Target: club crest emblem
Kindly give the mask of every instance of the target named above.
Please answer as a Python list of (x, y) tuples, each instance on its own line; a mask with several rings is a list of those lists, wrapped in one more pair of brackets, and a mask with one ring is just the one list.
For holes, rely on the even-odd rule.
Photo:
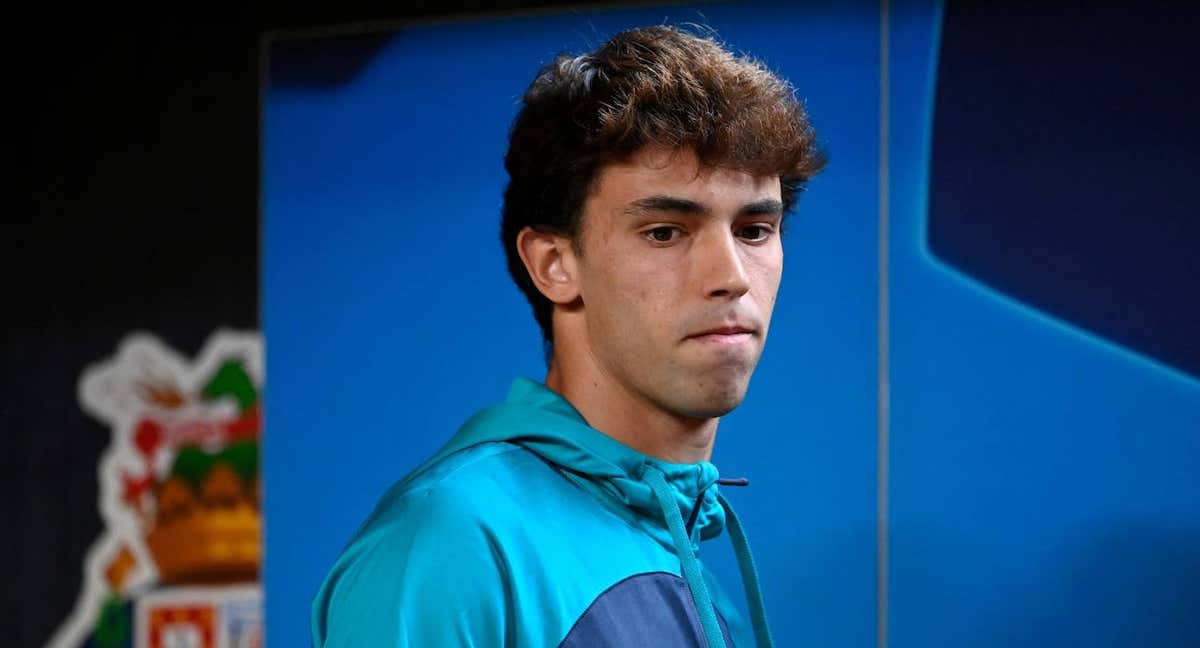
[(112, 439), (99, 464), (99, 508), (106, 528), (85, 557), (83, 584), (74, 609), (47, 646), (51, 648), (256, 648), (262, 645), (261, 590), (257, 582), (261, 557), (261, 492), (259, 468), (263, 351), (259, 334), (217, 331), (194, 360), (185, 357), (148, 334), (132, 334), (122, 341), (113, 357), (85, 368), (78, 383), (79, 406), (110, 429)]

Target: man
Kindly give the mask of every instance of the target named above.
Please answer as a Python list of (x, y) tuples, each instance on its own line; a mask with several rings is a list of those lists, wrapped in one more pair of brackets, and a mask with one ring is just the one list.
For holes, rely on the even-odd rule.
[[(501, 231), (511, 274), (528, 299), (544, 335), (549, 370), (543, 383), (519, 377), (503, 403), (474, 415), (441, 451), (389, 490), (337, 561), (313, 603), (312, 633), (315, 646), (708, 646), (770, 646), (766, 617), (745, 535), (718, 487), (745, 480), (719, 480), (711, 455), (719, 418), (741, 403), (765, 342), (782, 270), (781, 228), (800, 188), (823, 165), (812, 128), (788, 85), (753, 61), (733, 56), (712, 40), (665, 26), (622, 32), (590, 54), (561, 57), (541, 70), (529, 88), (511, 132)], [(750, 606), (748, 623), (696, 557), (698, 543), (730, 530)]]

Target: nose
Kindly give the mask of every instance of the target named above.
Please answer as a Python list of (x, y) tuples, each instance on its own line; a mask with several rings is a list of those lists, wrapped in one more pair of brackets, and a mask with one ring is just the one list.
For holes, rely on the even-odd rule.
[(700, 256), (696, 263), (702, 270), (701, 275), (706, 296), (712, 299), (734, 300), (747, 293), (750, 287), (743, 257), (737, 240), (731, 232), (726, 230), (722, 232), (713, 232), (699, 248)]

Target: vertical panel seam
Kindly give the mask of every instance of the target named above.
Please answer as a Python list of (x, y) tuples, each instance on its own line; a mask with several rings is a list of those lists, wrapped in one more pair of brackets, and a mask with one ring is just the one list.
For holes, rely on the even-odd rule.
[(889, 209), (889, 118), (889, 0), (881, 0), (880, 11), (879, 141), (878, 266), (877, 363), (878, 381), (877, 404), (877, 549), (876, 574), (877, 606), (877, 648), (887, 648), (888, 642), (889, 488), (890, 421), (889, 346), (889, 285), (888, 281)]

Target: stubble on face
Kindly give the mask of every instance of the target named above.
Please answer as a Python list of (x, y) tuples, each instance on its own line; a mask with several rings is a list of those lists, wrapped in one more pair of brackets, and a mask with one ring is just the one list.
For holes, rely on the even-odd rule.
[[(608, 165), (601, 170), (585, 204), (580, 244), (580, 285), (586, 354), (598, 375), (593, 378), (596, 387), (624, 393), (613, 404), (657, 410), (677, 418), (701, 421), (721, 417), (741, 403), (764, 345), (782, 271), (779, 177), (755, 177), (741, 171), (702, 166), (693, 151), (651, 148), (641, 150), (626, 161)], [(725, 328), (705, 337), (696, 334)]]

